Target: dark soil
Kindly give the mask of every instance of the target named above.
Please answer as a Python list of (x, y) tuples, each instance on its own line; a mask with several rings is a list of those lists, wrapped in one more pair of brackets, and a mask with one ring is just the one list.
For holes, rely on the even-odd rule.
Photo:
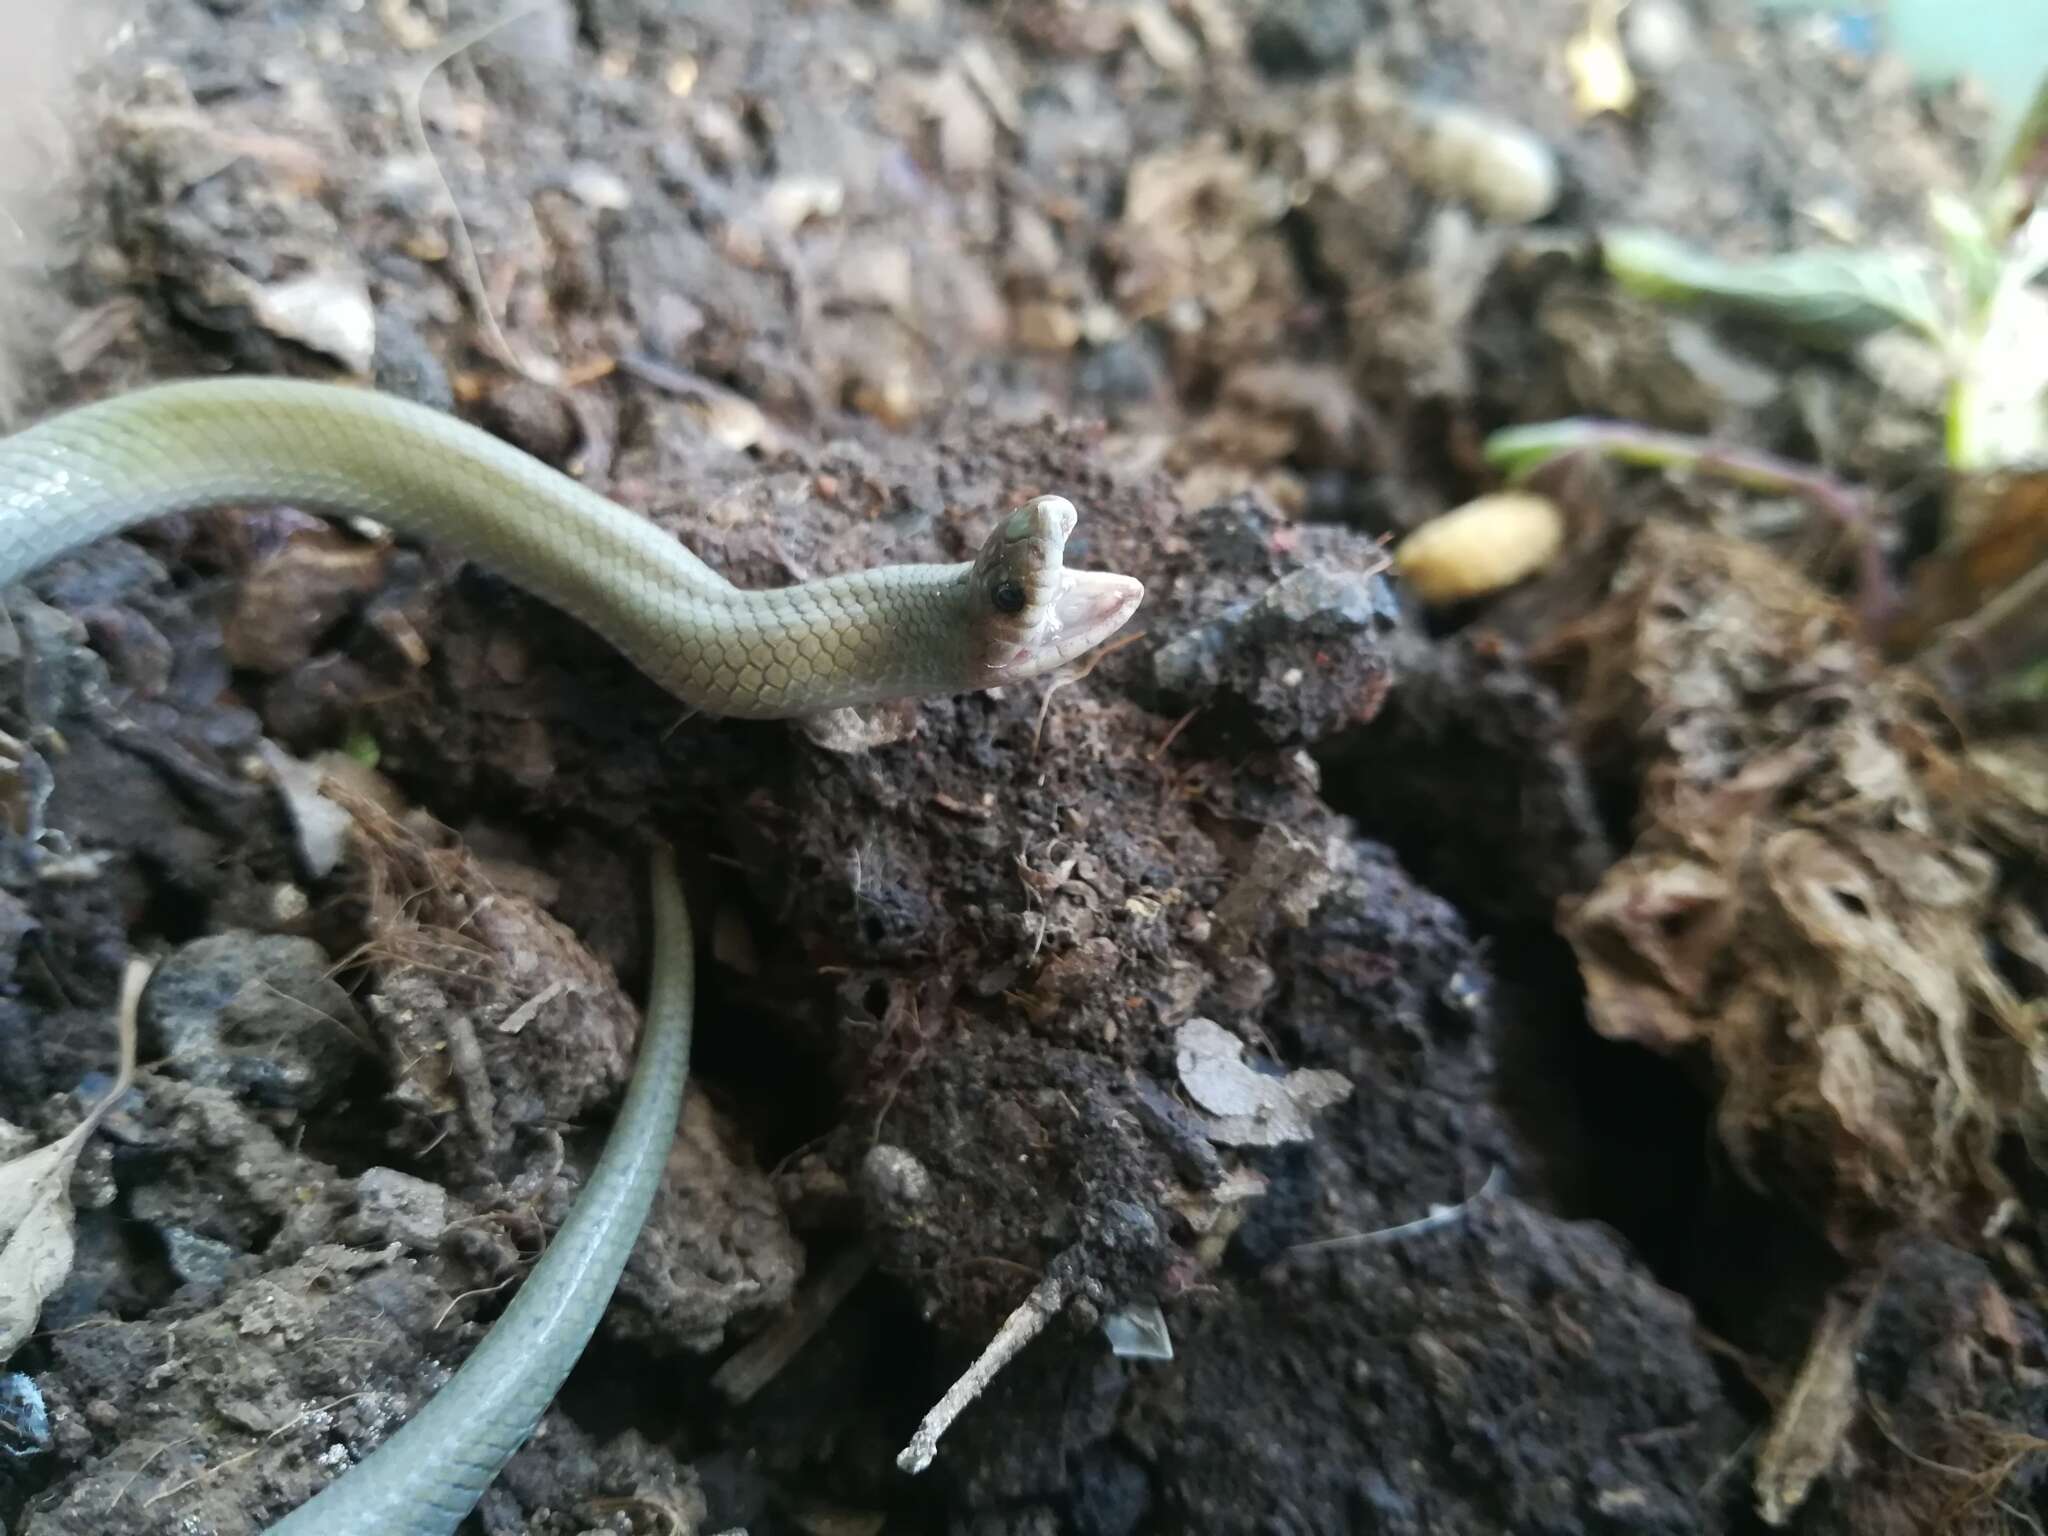
[[(1758, 349), (1776, 399), (1725, 398), (1658, 321), (1594, 280), (1583, 233), (1618, 218), (1761, 249), (1795, 237), (1818, 208), (1876, 233), (1916, 228), (1927, 188), (1964, 182), (1974, 118), (1807, 28), (1757, 31), (1721, 0), (1662, 0), (1682, 39), (1631, 122), (1576, 120), (1556, 64), (1581, 1), (1278, 0), (1256, 6), (974, 6), (563, 0), (451, 63), (422, 106), (522, 378), (479, 326), (451, 223), (401, 114), (425, 48), (496, 7), (160, 0), (94, 64), (49, 303), (31, 315), (23, 417), (153, 379), (235, 369), (340, 377), (336, 358), (264, 321), (258, 289), (316, 274), (327, 320), (372, 315), (376, 385), (466, 415), (658, 521), (742, 585), (967, 553), (1015, 500), (1057, 489), (1083, 508), (1072, 559), (1147, 582), (1134, 640), (1070, 684), (925, 704), (907, 741), (841, 755), (788, 726), (694, 720), (576, 624), (445, 550), (385, 549), (278, 508), (166, 523), (47, 568), (11, 597), (0, 727), (30, 749), (0, 842), (0, 1119), (55, 1135), (107, 1082), (113, 1000), (130, 950), (159, 953), (139, 1082), (80, 1164), (78, 1263), (0, 1382), (0, 1524), (23, 1535), (260, 1531), (401, 1424), (475, 1342), (574, 1197), (629, 1067), (646, 960), (644, 853), (658, 835), (683, 848), (703, 951), (696, 1085), (662, 1199), (599, 1341), (471, 1524), (476, 1531), (1151, 1533), (1751, 1532), (1750, 1460), (1840, 1264), (1791, 1212), (1732, 1185), (1695, 1075), (1588, 1033), (1556, 904), (1592, 886), (1629, 836), (1620, 774), (1579, 758), (1560, 696), (1502, 638), (1433, 631), (1386, 575), (1381, 538), (1475, 492), (1488, 428), (1575, 411), (1630, 412), (1879, 475), (1912, 445), (1828, 427), (1880, 409), (1852, 368)], [(1865, 1386), (1882, 1421), (1799, 1515), (1807, 1532), (1935, 1529), (1919, 1459), (1983, 1460), (1960, 1414), (2015, 1435), (2048, 1431), (2040, 1316), (1981, 1256), (1918, 1239), (1883, 1269)], [(1249, 213), (1320, 138), (1362, 164), (1381, 146), (1344, 103), (1351, 68), (1519, 120), (1562, 157), (1564, 201), (1514, 241), (1390, 163), (1351, 197), (1310, 183), (1276, 215)], [(1265, 1070), (1338, 1072), (1351, 1088), (1297, 1143), (1246, 1149), (1208, 1135), (1179, 1082), (1175, 1034), (1194, 1017), (1223, 1024)], [(307, 869), (274, 765), (345, 748), (385, 777), (383, 888)], [(910, 1479), (893, 1460), (925, 1409), (1048, 1272), (1068, 1278), (1070, 1302)], [(739, 1402), (713, 1375), (834, 1266), (868, 1265), (819, 1334)], [(1117, 1358), (1103, 1323), (1156, 1305), (1172, 1361)], [(1131, 189), (1173, 165), (1189, 190), (1151, 221), (1125, 218)], [(1464, 1215), (1403, 1237), (1350, 1242), (1481, 1190)]]

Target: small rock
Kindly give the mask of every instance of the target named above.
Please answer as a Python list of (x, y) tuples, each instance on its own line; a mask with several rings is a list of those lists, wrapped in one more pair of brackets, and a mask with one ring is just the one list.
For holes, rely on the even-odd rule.
[(1166, 371), (1149, 333), (1134, 332), (1093, 347), (1081, 357), (1075, 383), (1077, 392), (1104, 408), (1142, 404), (1158, 399), (1166, 389)]
[(162, 695), (169, 685), (176, 659), (170, 641), (140, 613), (129, 607), (108, 605), (88, 609), (82, 614), (94, 646), (107, 661), (110, 674), (117, 683), (143, 696), (153, 698)]
[(569, 168), (566, 180), (568, 191), (587, 209), (599, 212), (618, 212), (630, 208), (633, 200), (631, 188), (621, 176), (606, 167), (588, 162), (581, 162)]
[(157, 969), (143, 996), (139, 1019), (145, 1053), (162, 1057), (166, 1073), (189, 1081), (225, 1088), (264, 1106), (303, 1109), (317, 1105), (357, 1062), (366, 1031), (349, 995), (328, 976), (329, 959), (319, 945), (309, 940), (233, 930), (183, 945)]
[(1012, 317), (1013, 334), (1018, 345), (1032, 351), (1057, 354), (1071, 351), (1081, 341), (1081, 322), (1069, 306), (1053, 301), (1037, 300), (1018, 305)]
[(1711, 329), (1692, 320), (1673, 320), (1666, 337), (1672, 358), (1692, 372), (1702, 387), (1738, 409), (1755, 411), (1769, 408), (1783, 393), (1782, 379), (1774, 370), (1755, 364), (1721, 342)]
[(417, 1251), (432, 1251), (447, 1226), (448, 1195), (444, 1187), (389, 1168), (377, 1167), (366, 1170), (356, 1181), (357, 1211), (342, 1229), (345, 1241), (364, 1246), (400, 1242)]
[(878, 1143), (870, 1149), (862, 1161), (860, 1173), (861, 1192), (878, 1216), (890, 1225), (901, 1225), (916, 1218), (932, 1198), (932, 1181), (930, 1173), (914, 1155), (899, 1146)]
[(1260, 597), (1182, 633), (1153, 655), (1154, 678), (1171, 707), (1187, 710), (1230, 696), (1247, 705), (1254, 727), (1274, 745), (1308, 744), (1374, 718), (1391, 687), (1392, 669), (1385, 642), (1398, 625), (1398, 607), (1388, 583), (1381, 576), (1344, 568), (1310, 567), (1283, 576)]
[(450, 411), (454, 404), (454, 391), (445, 367), (412, 321), (394, 313), (378, 315), (374, 381), (378, 389), (442, 411)]
[(560, 391), (523, 379), (507, 379), (491, 391), (480, 407), (480, 424), (542, 461), (556, 466), (565, 463), (578, 447), (581, 435), (574, 415)]
[(164, 1242), (167, 1262), (174, 1276), (183, 1284), (215, 1289), (225, 1285), (229, 1266), (238, 1255), (238, 1250), (229, 1244), (200, 1234), (182, 1226), (163, 1224), (157, 1229)]
[(1672, 74), (1680, 70), (1697, 51), (1697, 38), (1692, 20), (1679, 0), (1636, 0), (1623, 15), (1625, 41), (1629, 55), (1645, 73), (1656, 75)]

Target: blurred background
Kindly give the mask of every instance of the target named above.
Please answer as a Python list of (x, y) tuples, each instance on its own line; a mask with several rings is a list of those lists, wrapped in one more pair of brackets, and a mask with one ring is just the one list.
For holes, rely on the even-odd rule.
[(1963, 71), (1973, 74), (1994, 98), (2002, 115), (2009, 119), (2019, 114), (2048, 60), (2048, 6), (2033, 0), (1894, 0), (1876, 4), (1845, 0), (1758, 0), (1765, 9), (1812, 12), (1831, 17), (1840, 25), (1898, 49), (1929, 81), (1944, 81)]

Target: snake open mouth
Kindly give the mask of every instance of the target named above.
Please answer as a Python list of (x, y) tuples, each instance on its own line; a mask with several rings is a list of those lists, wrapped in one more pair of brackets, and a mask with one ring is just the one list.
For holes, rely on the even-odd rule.
[(1086, 571), (1063, 572), (1062, 590), (1055, 602), (1051, 623), (1054, 643), (1064, 661), (1091, 649), (1123, 627), (1143, 600), (1143, 583), (1127, 575)]
[(1128, 576), (1088, 571), (1062, 572), (1060, 589), (1045, 618), (1022, 643), (1016, 645), (1006, 660), (992, 665), (992, 669), (1019, 681), (1045, 673), (1089, 651), (1120, 629), (1140, 604), (1144, 594), (1142, 582)]

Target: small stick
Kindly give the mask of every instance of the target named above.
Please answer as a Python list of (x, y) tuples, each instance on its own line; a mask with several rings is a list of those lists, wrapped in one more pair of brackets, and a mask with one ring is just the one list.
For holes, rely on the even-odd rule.
[(732, 1403), (745, 1403), (767, 1385), (824, 1326), (854, 1287), (872, 1269), (873, 1257), (865, 1247), (850, 1248), (833, 1260), (813, 1284), (800, 1294), (784, 1319), (748, 1343), (723, 1364), (711, 1378), (711, 1384)]
[(1049, 1276), (1033, 1290), (1027, 1299), (1004, 1321), (980, 1356), (931, 1409), (897, 1459), (899, 1469), (912, 1475), (924, 1472), (935, 1458), (938, 1442), (960, 1413), (981, 1393), (1006, 1364), (1057, 1315), (1066, 1300), (1067, 1286), (1059, 1276)]

